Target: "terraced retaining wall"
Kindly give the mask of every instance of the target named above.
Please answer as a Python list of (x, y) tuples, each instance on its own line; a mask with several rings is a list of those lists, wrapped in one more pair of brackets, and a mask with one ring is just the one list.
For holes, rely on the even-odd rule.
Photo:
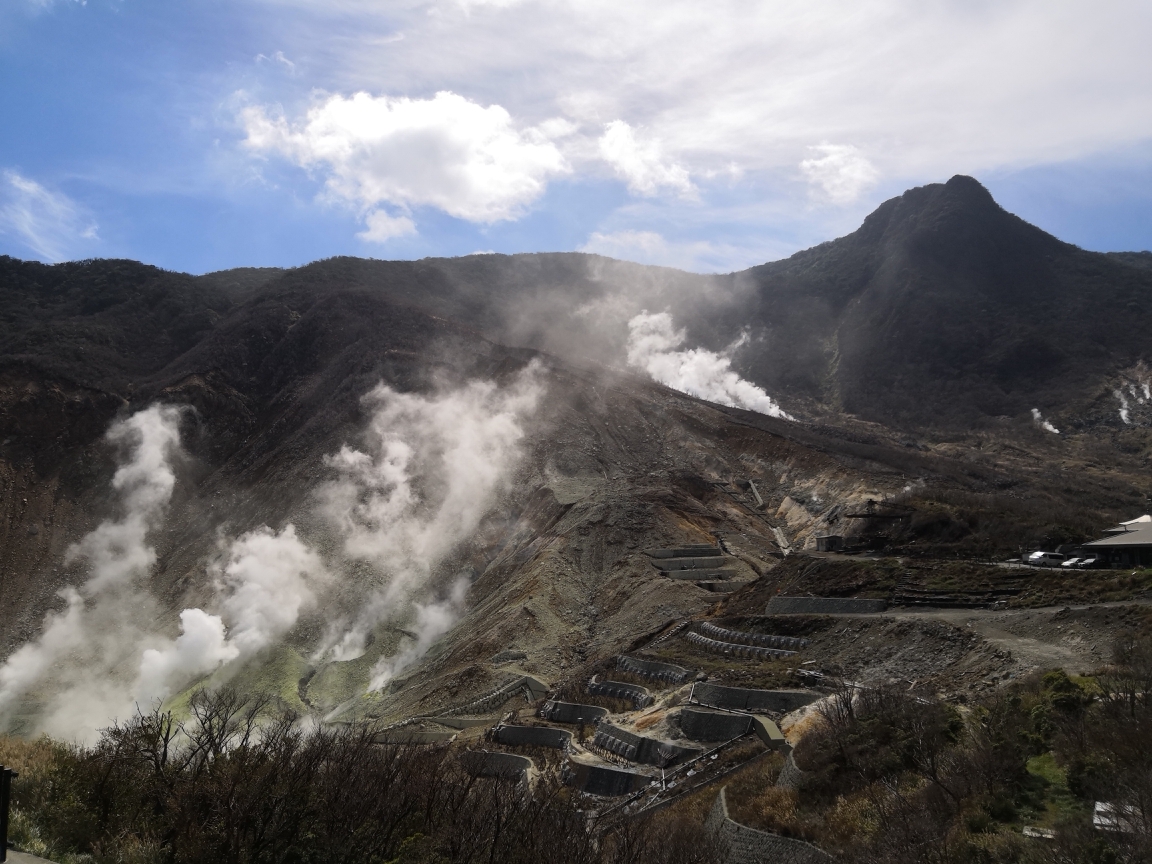
[(730, 656), (767, 660), (796, 655), (796, 651), (725, 642), (713, 639), (695, 632), (690, 632), (685, 635), (687, 639), (695, 645), (709, 651)]
[(547, 685), (529, 676), (519, 676), (473, 701), (442, 712), (445, 717), (486, 711), (500, 706), (517, 693), (522, 693), (529, 702), (541, 698), (547, 694)]
[(780, 690), (767, 690), (736, 688), (700, 682), (693, 687), (692, 700), (707, 705), (723, 708), (755, 712), (760, 711), (790, 712), (820, 699), (822, 694), (810, 691)]
[(521, 755), (493, 751), (477, 750), (461, 754), (461, 758), (466, 770), (476, 776), (493, 777), (524, 777), (534, 766), (532, 760)]
[(511, 746), (528, 746), (545, 747), (564, 750), (568, 747), (572, 739), (572, 733), (567, 730), (536, 726), (501, 725), (494, 731), (494, 737), (499, 743)]
[(679, 717), (680, 728), (687, 737), (696, 741), (706, 742), (727, 741), (745, 734), (751, 729), (752, 717), (747, 714), (734, 714), (700, 708), (684, 707), (681, 711)]
[(796, 651), (806, 647), (810, 641), (802, 638), (765, 634), (750, 633), (723, 628), (706, 621), (698, 625), (699, 632), (706, 636), (721, 641)]
[(630, 761), (662, 767), (668, 767), (700, 754), (700, 749), (682, 747), (666, 742), (635, 734), (606, 723), (601, 723), (597, 728), (593, 744)]
[(659, 549), (653, 549), (645, 550), (645, 554), (652, 558), (659, 559), (694, 557), (720, 557), (723, 553), (719, 546), (705, 545), (688, 545), (688, 546)]
[(651, 783), (651, 778), (646, 775), (628, 770), (569, 761), (566, 765), (562, 778), (564, 782), (588, 794), (611, 797), (629, 794)]
[(453, 740), (456, 736), (455, 732), (415, 729), (397, 728), (381, 732), (377, 739), (380, 743), (395, 744), (432, 744), (443, 743)]
[(777, 778), (776, 786), (784, 788), (789, 788), (793, 789), (798, 788), (803, 784), (805, 777), (805, 772), (798, 766), (792, 753), (787, 754), (784, 765)]
[(887, 606), (887, 601), (882, 599), (838, 598), (794, 597), (775, 596), (767, 603), (766, 614), (863, 614), (883, 612)]
[(551, 700), (543, 704), (538, 715), (543, 719), (558, 723), (573, 724), (594, 725), (607, 715), (608, 711), (603, 707)]
[(707, 742), (728, 741), (751, 732), (755, 734), (770, 750), (790, 750), (790, 746), (774, 721), (769, 718), (756, 715), (733, 713), (687, 706), (681, 710), (678, 720), (681, 729), (687, 737), (695, 741)]
[(809, 843), (754, 829), (736, 822), (730, 818), (726, 798), (726, 789), (722, 787), (706, 822), (706, 828), (718, 837), (725, 850), (725, 864), (760, 864), (764, 862), (783, 864), (824, 864), (833, 860), (831, 856)]
[(594, 676), (587, 686), (587, 690), (591, 695), (606, 696), (612, 698), (617, 698), (631, 701), (636, 709), (644, 708), (652, 704), (653, 698), (648, 690), (641, 686), (622, 682), (606, 681), (601, 681)]
[(718, 580), (723, 581), (732, 579), (737, 575), (737, 571), (725, 568), (718, 569), (693, 569), (661, 570), (661, 575), (669, 579), (690, 581), (707, 580)]
[(688, 682), (695, 675), (695, 671), (677, 665), (639, 659), (624, 655), (617, 657), (617, 669), (654, 680), (658, 680), (674, 684), (682, 684)]

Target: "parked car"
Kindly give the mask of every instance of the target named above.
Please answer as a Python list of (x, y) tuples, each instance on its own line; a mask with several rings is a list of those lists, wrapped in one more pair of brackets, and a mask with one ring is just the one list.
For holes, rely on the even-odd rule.
[(1100, 556), (1096, 555), (1090, 555), (1088, 556), (1079, 558), (1074, 566), (1077, 569), (1091, 569), (1101, 566), (1103, 562)]
[(1067, 559), (1060, 563), (1061, 568), (1073, 569), (1077, 567), (1082, 558), (1078, 557), (1072, 557)]
[(1051, 567), (1060, 566), (1064, 560), (1064, 556), (1058, 553), (1041, 551), (1037, 551), (1028, 555), (1026, 561), (1030, 566)]

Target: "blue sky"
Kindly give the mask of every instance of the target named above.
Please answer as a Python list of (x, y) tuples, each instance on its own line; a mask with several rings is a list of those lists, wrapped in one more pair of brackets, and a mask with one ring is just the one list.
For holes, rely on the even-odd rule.
[(1004, 206), (1066, 240), (1097, 250), (1152, 249), (1152, 65), (1146, 62), (1152, 7), (1136, 3), (982, 2), (715, 2), (563, 0), (186, 0), (180, 4), (123, 0), (4, 0), (0, 19), (0, 253), (48, 261), (95, 257), (128, 257), (195, 273), (243, 265), (294, 265), (339, 253), (387, 258), (579, 249), (702, 271), (729, 271), (779, 257), (852, 230), (876, 204), (908, 187), (967, 172), (981, 179)]

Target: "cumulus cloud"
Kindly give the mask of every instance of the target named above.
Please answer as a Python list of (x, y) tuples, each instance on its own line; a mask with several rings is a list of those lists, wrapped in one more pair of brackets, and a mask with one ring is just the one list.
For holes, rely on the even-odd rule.
[(483, 106), (446, 90), (429, 99), (396, 98), (359, 92), (350, 97), (332, 95), (310, 109), (303, 120), (294, 123), (259, 106), (248, 106), (240, 115), (247, 134), (246, 145), (257, 153), (282, 155), (296, 164), (326, 174), (329, 194), (364, 211), (368, 227), (362, 236), (375, 241), (410, 233), (415, 228), (406, 215), (386, 214), (383, 205), (402, 210), (428, 205), (467, 222), (489, 223), (516, 218), (543, 193), (550, 178), (570, 171), (567, 161), (549, 136), (561, 128), (554, 125), (522, 129), (517, 127), (508, 111), (498, 105)]
[[(701, 348), (681, 349), (687, 333), (683, 330), (676, 331), (670, 313), (650, 313), (644, 311), (630, 319), (627, 357), (630, 365), (642, 369), (655, 380), (680, 392), (723, 405), (743, 408), (783, 419), (794, 420), (762, 388), (742, 378), (731, 370), (731, 357)], [(739, 343), (728, 350), (734, 350)]]
[(666, 160), (659, 141), (654, 139), (644, 142), (638, 141), (635, 131), (623, 120), (615, 120), (606, 125), (604, 134), (599, 138), (598, 144), (601, 157), (612, 166), (618, 176), (626, 182), (630, 191), (637, 195), (652, 196), (665, 189), (689, 196), (696, 191), (684, 166)]
[(408, 216), (393, 216), (382, 210), (368, 211), (364, 218), (367, 226), (364, 231), (358, 233), (357, 237), (369, 242), (383, 243), (392, 238), (417, 234), (416, 224)]
[(379, 687), (418, 657), (449, 627), (461, 605), (468, 582), (456, 581), (446, 598), (435, 598), (434, 573), (450, 552), (474, 533), (498, 493), (505, 487), (520, 456), (525, 420), (533, 413), (541, 395), (540, 367), (533, 363), (505, 388), (490, 382), (473, 382), (461, 388), (432, 395), (401, 393), (381, 384), (364, 398), (373, 411), (363, 450), (345, 446), (327, 461), (339, 477), (320, 489), (324, 514), (342, 538), (345, 554), (371, 563), (384, 582), (367, 600), (356, 618), (335, 629), (320, 654), (342, 660), (360, 656), (371, 628), (386, 620), (404, 621), (418, 636), (398, 657), (383, 660), (374, 672), (373, 687)]
[(800, 163), (800, 169), (811, 185), (836, 204), (847, 204), (854, 201), (878, 180), (878, 172), (868, 159), (854, 146), (830, 144), (825, 143), (809, 148), (813, 155)]
[(14, 170), (4, 170), (0, 176), (0, 233), (16, 237), (35, 253), (50, 262), (60, 261), (97, 238), (97, 226), (69, 197), (60, 192), (51, 190)]

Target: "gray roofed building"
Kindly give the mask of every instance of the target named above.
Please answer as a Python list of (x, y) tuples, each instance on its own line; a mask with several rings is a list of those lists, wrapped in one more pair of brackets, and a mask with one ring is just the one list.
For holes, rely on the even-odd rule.
[(1107, 536), (1102, 539), (1084, 544), (1084, 549), (1102, 556), (1108, 565), (1115, 567), (1144, 566), (1152, 566), (1152, 518), (1145, 516), (1123, 523), (1105, 532)]

